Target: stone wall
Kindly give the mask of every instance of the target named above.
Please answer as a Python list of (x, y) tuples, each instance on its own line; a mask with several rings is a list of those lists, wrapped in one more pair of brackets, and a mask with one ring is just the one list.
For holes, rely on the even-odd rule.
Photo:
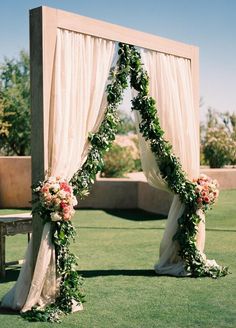
[[(93, 187), (90, 195), (85, 199), (79, 202), (79, 208), (100, 208), (109, 209), (114, 208), (127, 209), (138, 208), (161, 214), (167, 214), (172, 199), (171, 195), (163, 191), (158, 190), (148, 185), (143, 173), (132, 173), (126, 179), (98, 178)], [(31, 193), (31, 157), (0, 157), (0, 208), (23, 208), (30, 207)], [(236, 169), (228, 168), (224, 169), (202, 169), (202, 172), (218, 180), (220, 184), (220, 189), (236, 189)]]
[(31, 199), (31, 157), (22, 157), (15, 156), (11, 157), (0, 157), (0, 208), (24, 208), (31, 207), (31, 204), (29, 202)]

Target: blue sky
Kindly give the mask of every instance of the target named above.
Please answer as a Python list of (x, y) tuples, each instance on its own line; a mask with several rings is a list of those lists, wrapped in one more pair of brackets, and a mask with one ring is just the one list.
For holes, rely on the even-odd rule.
[(20, 49), (28, 49), (28, 29), (28, 13), (29, 9), (44, 5), (77, 13), (83, 15), (132, 28), (189, 44), (197, 45), (200, 49), (200, 94), (205, 100), (201, 115), (202, 119), (206, 110), (209, 106), (221, 111), (236, 111), (236, 0), (129, 0), (79, 0), (62, 0), (58, 1), (50, 0), (41, 1), (37, 0), (8, 0), (0, 2), (0, 63), (4, 56), (10, 57), (17, 56)]

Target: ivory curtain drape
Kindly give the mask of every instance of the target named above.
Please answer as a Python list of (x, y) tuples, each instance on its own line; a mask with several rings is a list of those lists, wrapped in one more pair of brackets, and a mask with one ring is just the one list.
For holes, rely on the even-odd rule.
[[(88, 151), (88, 135), (90, 131), (95, 131), (101, 122), (105, 111), (106, 104), (105, 89), (115, 49), (115, 42), (64, 30), (58, 28), (55, 60), (51, 92), (48, 146), (49, 169), (50, 175), (63, 177), (69, 180), (81, 166), (86, 158)], [(34, 273), (31, 266), (32, 246), (32, 238), (28, 248), (25, 261), (15, 286), (6, 294), (2, 300), (1, 306), (24, 312), (30, 310), (32, 306), (44, 306), (54, 301), (56, 296), (59, 277), (56, 277), (55, 250), (52, 241), (51, 223), (46, 223), (44, 227), (41, 242)], [(82, 309), (82, 304), (74, 304), (73, 311)]]
[(88, 136), (89, 132), (94, 132), (100, 124), (102, 120), (106, 103), (105, 89), (108, 77), (114, 54), (115, 44), (114, 42), (64, 30), (58, 29), (57, 40), (57, 52), (55, 70), (55, 77), (50, 112), (50, 121), (48, 151), (49, 153), (49, 167), (51, 170), (51, 175), (58, 175), (69, 180), (78, 169), (82, 165), (86, 158), (88, 143)]
[[(192, 83), (190, 61), (186, 59), (152, 51), (146, 50), (141, 50), (141, 56), (149, 77), (150, 90), (150, 94), (156, 101), (160, 120), (162, 128), (165, 132), (165, 138), (172, 144), (174, 153), (180, 160), (184, 170), (190, 180), (199, 176), (199, 144), (198, 133), (199, 125), (198, 114), (194, 107), (193, 100)], [(180, 201), (177, 195), (174, 195), (173, 202), (170, 209), (163, 238), (161, 242), (159, 261), (155, 267), (156, 272), (160, 274), (181, 275), (185, 275), (184, 265), (178, 254), (178, 244), (172, 240), (177, 228), (177, 220), (184, 211), (184, 206)], [(161, 177), (157, 164), (147, 141), (139, 134), (139, 138), (141, 157), (143, 169), (149, 183), (156, 188), (171, 192), (165, 182)], [(203, 222), (200, 222), (197, 240), (197, 246), (202, 253), (204, 249), (205, 233), (205, 227)], [(140, 121), (140, 116), (136, 115), (137, 126)]]

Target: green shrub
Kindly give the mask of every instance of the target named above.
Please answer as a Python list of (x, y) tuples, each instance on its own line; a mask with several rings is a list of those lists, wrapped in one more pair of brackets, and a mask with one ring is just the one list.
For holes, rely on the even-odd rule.
[(134, 170), (132, 171), (138, 172), (142, 172), (143, 171), (142, 167), (141, 160), (140, 158), (136, 158), (138, 159), (134, 159)]
[(129, 133), (135, 133), (136, 129), (135, 127), (135, 123), (131, 116), (132, 115), (127, 114), (127, 112), (125, 111), (120, 110), (119, 112), (118, 110), (118, 116), (119, 114), (120, 121), (118, 125), (117, 132), (120, 135), (126, 135)]
[(231, 164), (234, 150), (235, 148), (235, 143), (224, 128), (225, 127), (220, 127), (216, 128), (209, 128), (207, 131), (206, 135), (206, 139), (203, 150), (205, 158), (205, 159), (209, 164), (211, 168), (220, 168), (227, 164)]
[(135, 134), (131, 137), (131, 139), (133, 142), (136, 148), (136, 150), (132, 156), (134, 160), (134, 170), (135, 172), (139, 172), (143, 171), (142, 166), (140, 155), (139, 145), (138, 136), (139, 135)]
[(222, 113), (218, 112), (211, 108), (209, 108), (208, 111), (206, 124), (201, 124), (201, 152), (201, 164), (208, 164), (212, 168), (220, 168), (227, 164), (236, 165), (236, 115), (228, 112)]
[(123, 177), (134, 169), (134, 161), (130, 152), (129, 147), (122, 147), (114, 143), (110, 150), (105, 154), (104, 159), (104, 166), (101, 172), (101, 176), (104, 177), (115, 177), (113, 178)]
[(203, 146), (201, 144), (200, 149), (200, 165), (204, 166), (207, 165), (207, 162), (205, 157), (204, 150)]

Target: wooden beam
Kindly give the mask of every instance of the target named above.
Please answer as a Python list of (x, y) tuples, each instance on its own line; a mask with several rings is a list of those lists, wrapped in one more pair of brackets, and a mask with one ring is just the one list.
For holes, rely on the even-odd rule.
[(176, 56), (187, 58), (191, 58), (192, 54), (192, 48), (196, 47), (179, 42), (171, 40), (154, 35), (142, 32), (132, 29), (98, 20), (75, 14), (60, 10), (56, 10), (57, 12), (57, 24), (58, 28), (61, 28), (106, 39), (131, 44), (140, 47)]
[(84, 34), (92, 35), (92, 36), (114, 41), (122, 42), (134, 45), (140, 47), (159, 52), (190, 59), (192, 59), (193, 49), (197, 48), (196, 46), (183, 43), (136, 30), (107, 22), (94, 19), (73, 13), (44, 6), (34, 9), (36, 11), (41, 8), (44, 14), (46, 19), (49, 19), (49, 23), (53, 23), (52, 25), (56, 23), (57, 28), (65, 29)]

